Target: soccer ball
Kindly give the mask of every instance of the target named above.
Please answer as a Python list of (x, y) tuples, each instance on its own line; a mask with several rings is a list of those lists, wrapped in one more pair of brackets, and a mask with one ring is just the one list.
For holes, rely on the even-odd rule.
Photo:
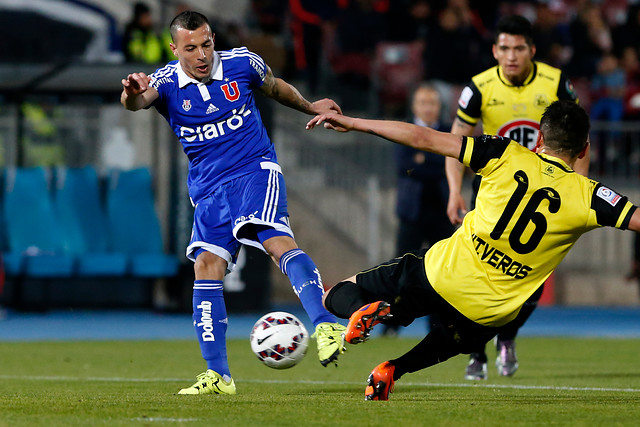
[(299, 363), (307, 352), (309, 335), (304, 325), (297, 317), (290, 313), (278, 311), (269, 313), (260, 318), (253, 327), (250, 336), (251, 349), (262, 362), (269, 367), (276, 369), (284, 369), (292, 367)]

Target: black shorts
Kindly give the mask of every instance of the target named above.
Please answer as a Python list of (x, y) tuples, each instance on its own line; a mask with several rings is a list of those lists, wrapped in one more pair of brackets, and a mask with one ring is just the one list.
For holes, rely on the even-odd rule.
[(463, 315), (437, 293), (427, 279), (424, 263), (424, 257), (427, 250), (423, 249), (418, 251), (411, 252), (370, 269), (361, 272), (356, 275), (356, 284), (363, 290), (363, 295), (368, 302), (383, 300), (390, 303), (393, 316), (387, 323), (399, 324), (407, 326), (416, 318), (432, 314), (437, 314), (441, 321), (441, 327), (446, 330), (447, 335), (454, 337), (457, 342), (465, 348), (469, 345), (476, 345), (481, 342), (485, 343), (497, 334), (499, 329), (478, 324)]

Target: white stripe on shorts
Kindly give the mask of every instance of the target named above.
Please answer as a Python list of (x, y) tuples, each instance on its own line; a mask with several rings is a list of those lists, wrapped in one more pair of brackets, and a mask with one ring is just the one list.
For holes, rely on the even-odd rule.
[(276, 170), (271, 170), (269, 176), (269, 180), (262, 214), (261, 219), (266, 222), (274, 223), (277, 211), (277, 206), (279, 199), (279, 174)]

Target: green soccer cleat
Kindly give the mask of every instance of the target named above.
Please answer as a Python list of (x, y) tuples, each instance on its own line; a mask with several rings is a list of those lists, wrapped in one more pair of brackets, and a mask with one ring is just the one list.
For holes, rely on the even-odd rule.
[(321, 364), (326, 367), (330, 363), (334, 361), (337, 367), (337, 359), (339, 354), (343, 353), (346, 349), (344, 345), (344, 334), (346, 327), (338, 323), (333, 323), (325, 322), (317, 325), (315, 332), (311, 337), (317, 339), (318, 356)]
[(207, 371), (197, 376), (197, 380), (193, 385), (178, 392), (179, 395), (217, 394), (225, 394), (232, 395), (236, 394), (236, 387), (233, 379), (229, 378), (229, 381), (225, 381), (221, 375), (209, 368)]

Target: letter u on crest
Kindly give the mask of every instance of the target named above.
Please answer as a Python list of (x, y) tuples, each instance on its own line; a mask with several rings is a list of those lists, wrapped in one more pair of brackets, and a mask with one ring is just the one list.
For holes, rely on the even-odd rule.
[[(224, 84), (220, 86), (220, 87), (224, 94), (225, 98), (229, 101), (235, 101), (239, 99), (240, 95), (239, 89), (236, 81), (233, 81), (228, 84)], [(231, 86), (233, 93), (230, 92), (229, 86)]]

